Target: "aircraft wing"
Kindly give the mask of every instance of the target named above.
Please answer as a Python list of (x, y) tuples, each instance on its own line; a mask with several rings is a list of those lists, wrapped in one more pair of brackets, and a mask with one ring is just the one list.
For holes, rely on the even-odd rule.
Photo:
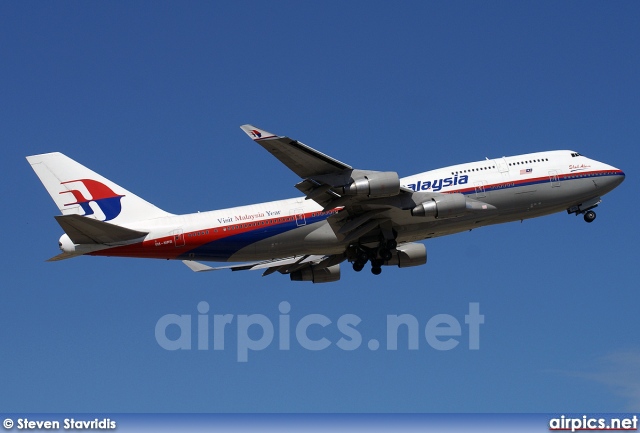
[(277, 136), (254, 126), (248, 124), (241, 126), (241, 129), (251, 138), (278, 159), (290, 169), (299, 176), (304, 179), (326, 174), (337, 173), (353, 168), (304, 144), (285, 136)]
[[(349, 207), (352, 203), (367, 201), (370, 195), (362, 196), (359, 191), (344, 191), (344, 187), (358, 178), (364, 179), (376, 174), (385, 175), (398, 175), (394, 173), (388, 172), (383, 173), (356, 169), (342, 162), (312, 148), (298, 141), (285, 136), (278, 136), (249, 124), (240, 127), (252, 140), (259, 144), (304, 180), (294, 186), (305, 194), (307, 199), (312, 199), (327, 209), (339, 207)], [(410, 195), (414, 192), (405, 188), (401, 188), (398, 183), (396, 192), (387, 195)]]
[(233, 271), (250, 270), (258, 270), (265, 269), (263, 276), (268, 275), (277, 271), (283, 274), (288, 274), (304, 267), (310, 264), (317, 266), (322, 263), (328, 266), (339, 263), (345, 259), (342, 255), (338, 256), (307, 255), (295, 256), (270, 260), (218, 267), (212, 267), (195, 261), (183, 260), (185, 265), (195, 272), (203, 272), (230, 269)]
[(327, 218), (331, 227), (337, 235), (342, 237), (343, 242), (379, 242), (381, 237), (388, 241), (395, 239), (397, 231), (411, 219), (411, 215), (432, 214), (439, 205), (446, 210), (448, 205), (465, 212), (487, 211), (496, 208), (485, 203), (458, 194), (452, 195), (429, 191), (416, 192), (401, 186), (398, 174), (394, 172), (385, 172), (356, 169), (295, 140), (285, 136), (279, 136), (258, 128), (252, 125), (247, 124), (240, 127), (245, 133), (303, 179), (295, 187), (306, 195), (306, 199), (314, 200), (326, 210), (339, 209), (338, 213)]

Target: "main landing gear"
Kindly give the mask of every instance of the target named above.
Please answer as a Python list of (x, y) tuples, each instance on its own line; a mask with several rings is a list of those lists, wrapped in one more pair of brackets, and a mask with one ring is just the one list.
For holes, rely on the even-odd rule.
[(382, 271), (382, 265), (393, 257), (393, 251), (397, 247), (397, 243), (393, 238), (392, 240), (382, 241), (377, 248), (370, 248), (362, 246), (356, 246), (356, 257), (353, 261), (353, 270), (359, 273), (370, 260), (371, 263), (371, 273), (378, 276)]

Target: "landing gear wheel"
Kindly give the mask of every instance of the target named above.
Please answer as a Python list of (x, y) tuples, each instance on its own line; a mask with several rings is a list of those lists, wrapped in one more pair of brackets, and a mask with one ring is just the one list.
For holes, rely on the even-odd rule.
[(358, 262), (354, 262), (352, 266), (353, 266), (353, 270), (356, 272), (360, 272), (364, 267), (365, 264), (357, 261)]
[(589, 223), (593, 222), (596, 218), (596, 213), (593, 211), (587, 211), (584, 215), (584, 220), (588, 223)]
[(382, 271), (381, 266), (383, 265), (384, 261), (380, 259), (372, 259), (371, 262), (372, 267), (371, 270), (372, 274), (377, 275), (379, 275)]

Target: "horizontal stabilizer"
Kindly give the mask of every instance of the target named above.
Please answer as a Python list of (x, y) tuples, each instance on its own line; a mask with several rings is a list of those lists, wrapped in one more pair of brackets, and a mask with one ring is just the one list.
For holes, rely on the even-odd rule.
[(83, 254), (84, 253), (76, 252), (64, 252), (62, 253), (57, 255), (46, 260), (46, 261), (51, 262), (69, 259), (72, 258), (77, 257)]
[(126, 242), (146, 236), (149, 232), (143, 232), (130, 229), (109, 223), (78, 215), (66, 215), (64, 216), (55, 216), (55, 218), (64, 231), (75, 244), (114, 244)]
[(216, 270), (216, 268), (197, 262), (188, 260), (183, 260), (182, 262), (193, 271), (196, 272), (203, 272)]

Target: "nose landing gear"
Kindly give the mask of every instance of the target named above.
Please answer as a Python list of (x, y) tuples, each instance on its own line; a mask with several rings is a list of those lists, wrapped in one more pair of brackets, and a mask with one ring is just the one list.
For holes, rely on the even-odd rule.
[(596, 214), (594, 211), (590, 210), (584, 213), (584, 220), (588, 223), (589, 223), (593, 222), (596, 218)]
[(600, 197), (596, 197), (579, 205), (573, 206), (567, 209), (568, 214), (574, 213), (572, 214), (578, 215), (583, 214), (585, 222), (589, 223), (593, 222), (596, 218), (596, 213), (592, 209), (598, 206), (601, 202)]

